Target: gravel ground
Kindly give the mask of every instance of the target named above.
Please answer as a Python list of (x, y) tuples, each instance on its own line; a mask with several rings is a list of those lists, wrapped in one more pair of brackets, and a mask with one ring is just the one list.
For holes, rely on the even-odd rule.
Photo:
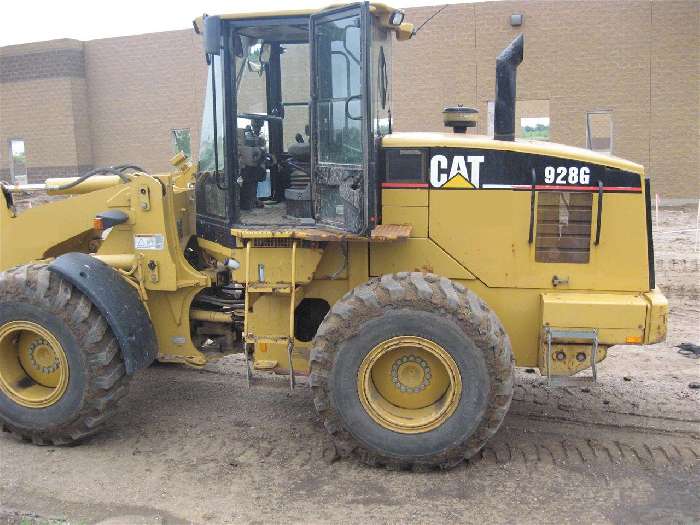
[(671, 301), (670, 330), (667, 342), (647, 347), (616, 347), (601, 365), (598, 385), (549, 388), (539, 375), (520, 370), (513, 405), (501, 429), (478, 458), (449, 472), (407, 473), (364, 467), (350, 460), (334, 461), (331, 444), (314, 411), (309, 390), (301, 387), (290, 396), (285, 378), (257, 375), (252, 389), (247, 389), (240, 359), (234, 355), (201, 371), (159, 364), (141, 372), (119, 413), (102, 433), (76, 448), (35, 447), (6, 436), (0, 437), (0, 524), (105, 523), (366, 522), (679, 523), (700, 522), (700, 391), (688, 385), (700, 381), (700, 361), (680, 355), (674, 346), (685, 341), (700, 343), (700, 286), (694, 232), (677, 232), (695, 227), (695, 210), (688, 208), (664, 209), (656, 241), (658, 282)]

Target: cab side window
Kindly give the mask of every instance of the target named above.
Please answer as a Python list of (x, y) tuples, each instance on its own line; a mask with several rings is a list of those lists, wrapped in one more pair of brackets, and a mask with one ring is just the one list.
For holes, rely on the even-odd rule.
[(427, 154), (426, 150), (413, 148), (409, 149), (401, 148), (390, 148), (385, 150), (386, 171), (385, 182), (392, 183), (425, 183), (427, 180), (426, 176)]

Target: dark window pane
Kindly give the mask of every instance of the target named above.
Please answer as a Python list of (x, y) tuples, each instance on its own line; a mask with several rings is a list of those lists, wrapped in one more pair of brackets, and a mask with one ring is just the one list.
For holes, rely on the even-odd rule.
[(418, 149), (385, 149), (386, 161), (386, 182), (425, 182), (425, 151)]

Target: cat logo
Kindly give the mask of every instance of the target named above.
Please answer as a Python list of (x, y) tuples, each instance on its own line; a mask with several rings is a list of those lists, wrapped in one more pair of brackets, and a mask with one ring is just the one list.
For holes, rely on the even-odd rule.
[[(484, 156), (466, 156), (466, 162), (464, 156), (456, 155), (452, 157), (451, 165), (446, 156), (437, 154), (432, 157), (430, 163), (430, 183), (433, 188), (454, 189), (479, 189), (480, 166), (484, 161)], [(469, 169), (466, 168), (469, 163)]]

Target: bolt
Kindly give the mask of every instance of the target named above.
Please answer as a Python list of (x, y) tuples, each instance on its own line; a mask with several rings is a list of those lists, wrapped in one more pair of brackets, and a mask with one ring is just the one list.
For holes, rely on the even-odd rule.
[(556, 353), (556, 358), (558, 361), (562, 361), (565, 360), (566, 356), (566, 354), (562, 351), (560, 351)]
[(587, 356), (586, 355), (584, 352), (580, 352), (576, 354), (576, 359), (578, 362), (582, 362), (585, 361)]

